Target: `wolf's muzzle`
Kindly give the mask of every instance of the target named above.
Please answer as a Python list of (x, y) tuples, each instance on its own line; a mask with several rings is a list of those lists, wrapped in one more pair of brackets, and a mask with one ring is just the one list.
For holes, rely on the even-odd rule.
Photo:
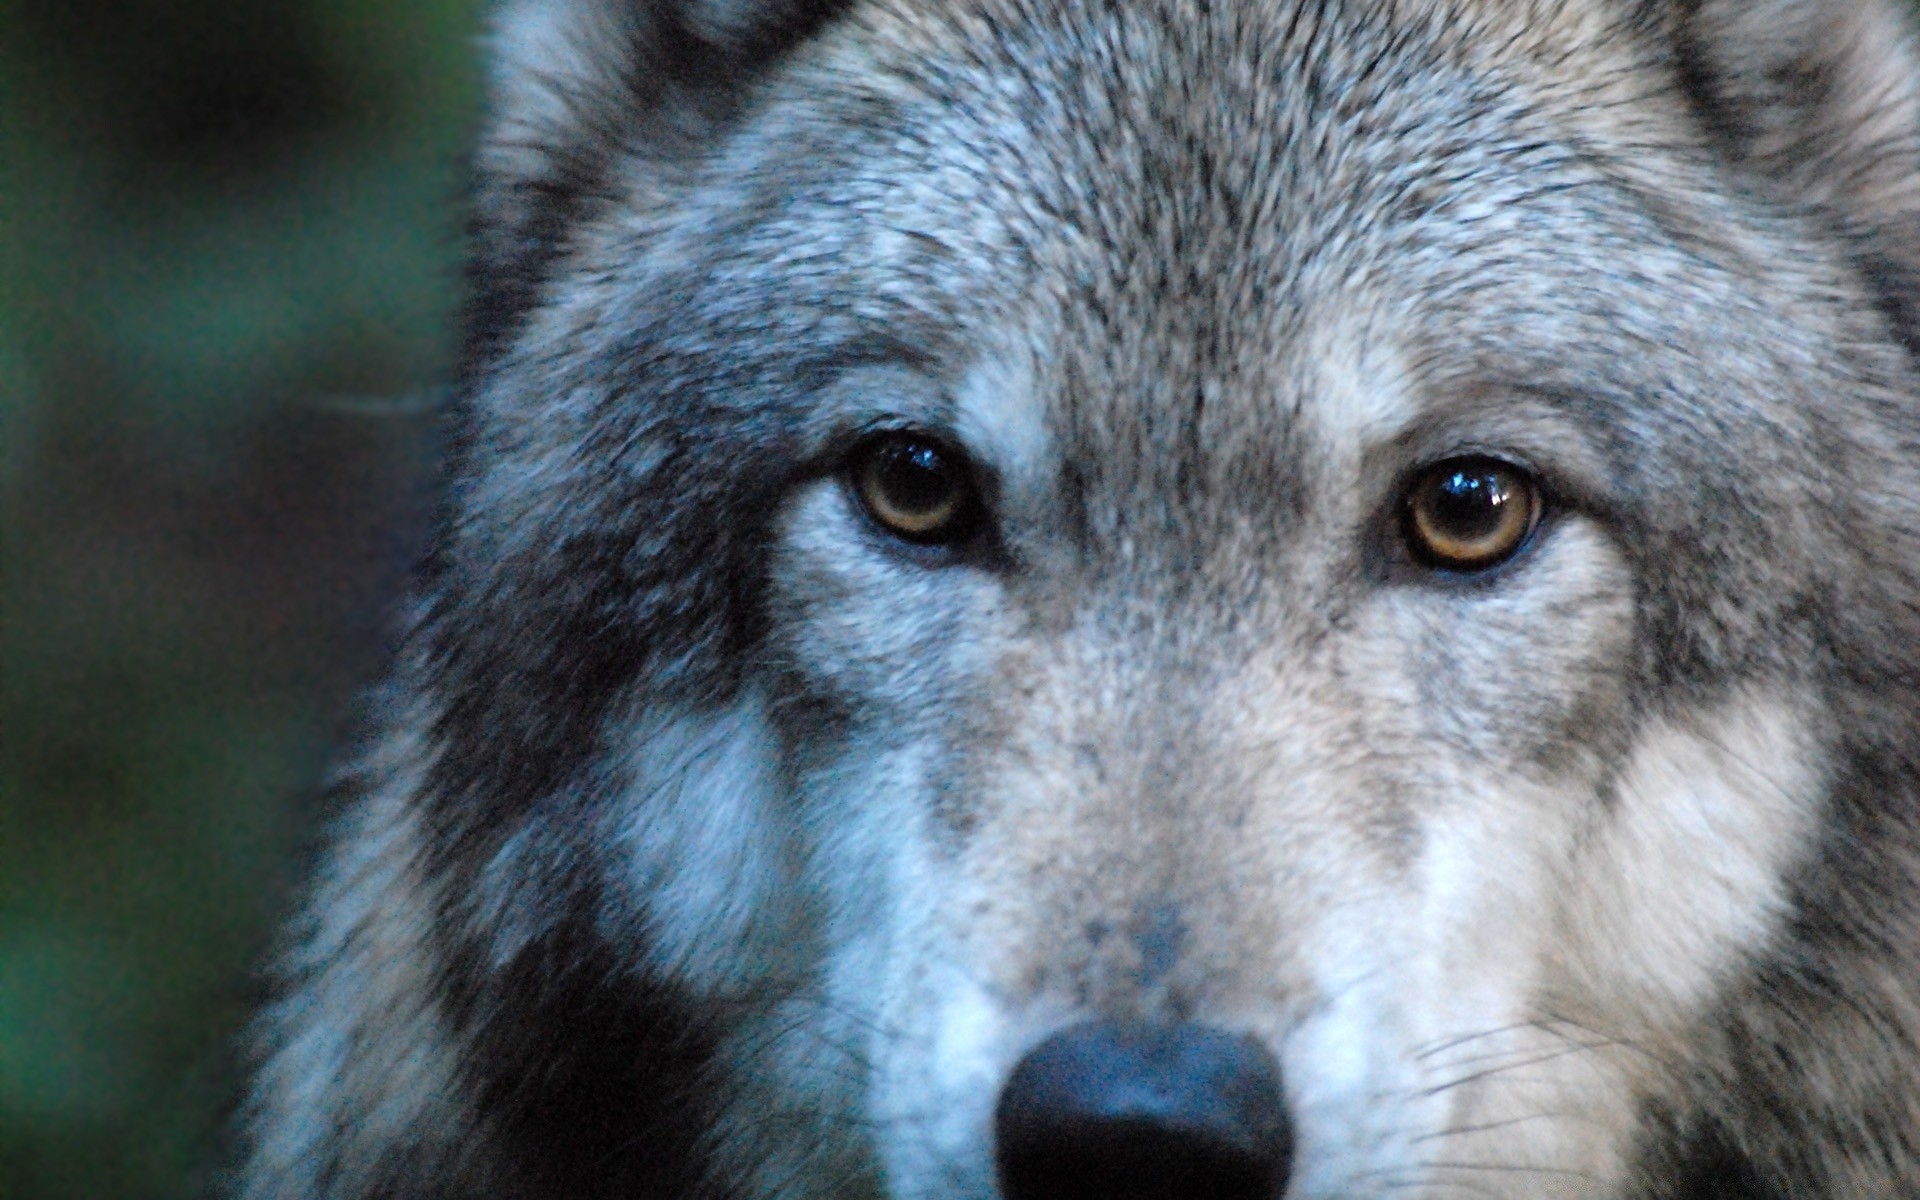
[(1278, 1064), (1258, 1040), (1195, 1024), (1159, 1026), (1096, 1021), (1072, 1027), (1043, 1041), (1016, 1065), (1001, 1094), (996, 1113), (997, 1167), (1005, 1200), (1188, 1200), (1277, 1200), (1286, 1185), (1293, 1143)]

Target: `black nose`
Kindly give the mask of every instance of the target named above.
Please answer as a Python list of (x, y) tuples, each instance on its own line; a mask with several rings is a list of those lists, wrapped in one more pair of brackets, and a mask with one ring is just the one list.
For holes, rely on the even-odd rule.
[(1101, 1021), (1076, 1026), (1043, 1041), (1017, 1064), (1001, 1094), (996, 1113), (997, 1165), (1005, 1200), (1277, 1200), (1285, 1186), (1293, 1147), (1278, 1067), (1271, 1054), (1256, 1040), (1200, 1025), (1124, 1025)]

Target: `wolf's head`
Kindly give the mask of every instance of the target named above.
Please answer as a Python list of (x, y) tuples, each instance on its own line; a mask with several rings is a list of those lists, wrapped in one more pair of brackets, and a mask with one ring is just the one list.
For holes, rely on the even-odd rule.
[[(463, 921), (452, 1012), (472, 1044), (510, 1047), (479, 1068), (487, 1120), (554, 1162), (587, 1141), (666, 1180), (674, 1141), (716, 1191), (799, 1198), (1889, 1195), (1920, 1180), (1920, 806), (1915, 793), (1920, 396), (1920, 61), (1891, 3), (1802, 0), (859, 0), (837, 5), (669, 0), (513, 0), (498, 17), (497, 118), (483, 150), (470, 406), (429, 634), (434, 866)], [(655, 1128), (616, 1136), (626, 1104), (653, 1104)], [(538, 1097), (537, 1072), (585, 1090)]]

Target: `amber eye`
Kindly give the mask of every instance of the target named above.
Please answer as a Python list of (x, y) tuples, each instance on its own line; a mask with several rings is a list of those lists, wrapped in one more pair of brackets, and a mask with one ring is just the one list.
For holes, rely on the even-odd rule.
[(1405, 504), (1405, 535), (1415, 555), (1430, 566), (1463, 571), (1485, 570), (1506, 560), (1522, 546), (1538, 522), (1542, 505), (1533, 478), (1522, 469), (1490, 457), (1467, 457), (1445, 460), (1420, 473), (1408, 491)]
[(893, 535), (920, 544), (951, 543), (969, 531), (977, 511), (977, 498), (964, 457), (932, 440), (906, 432), (875, 436), (857, 451), (852, 462), (851, 481), (858, 496), (872, 518)]

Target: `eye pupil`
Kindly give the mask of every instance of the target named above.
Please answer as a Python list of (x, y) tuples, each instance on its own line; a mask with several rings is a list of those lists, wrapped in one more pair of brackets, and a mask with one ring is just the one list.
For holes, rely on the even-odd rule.
[(936, 448), (929, 444), (920, 442), (900, 442), (881, 449), (875, 469), (875, 484), (884, 494), (890, 508), (904, 514), (927, 514), (936, 512), (951, 502), (956, 489), (953, 474)]
[(1506, 517), (1505, 507), (1514, 501), (1510, 482), (1494, 474), (1456, 470), (1447, 473), (1438, 481), (1431, 507), (1434, 521), (1457, 537), (1468, 540), (1479, 539), (1497, 531)]
[(1411, 549), (1429, 565), (1458, 570), (1484, 570), (1500, 563), (1519, 550), (1537, 522), (1540, 508), (1538, 493), (1530, 477), (1520, 469), (1494, 459), (1474, 458), (1439, 463), (1418, 478), (1407, 496), (1407, 536)]

